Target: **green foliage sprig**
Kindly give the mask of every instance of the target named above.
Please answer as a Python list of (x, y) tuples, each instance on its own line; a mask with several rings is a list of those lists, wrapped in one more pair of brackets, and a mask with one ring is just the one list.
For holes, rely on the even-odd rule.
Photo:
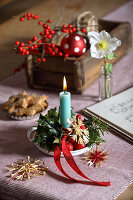
[(37, 132), (37, 136), (35, 138), (33, 142), (34, 142), (39, 145), (39, 146), (48, 150), (49, 151), (50, 151), (54, 150), (57, 145), (58, 145), (60, 140), (61, 140), (61, 137), (64, 132), (62, 129), (62, 125), (59, 122), (59, 112), (58, 114), (56, 108), (52, 109), (51, 108), (45, 116), (44, 117), (41, 113), (38, 121)]
[(88, 146), (90, 147), (92, 144), (98, 144), (104, 142), (105, 142), (105, 140), (101, 138), (101, 133), (104, 137), (104, 133), (107, 133), (108, 125), (105, 123), (101, 121), (97, 118), (90, 116), (89, 121), (88, 119), (84, 119), (83, 122), (85, 126), (89, 131), (89, 137), (90, 139), (87, 145)]

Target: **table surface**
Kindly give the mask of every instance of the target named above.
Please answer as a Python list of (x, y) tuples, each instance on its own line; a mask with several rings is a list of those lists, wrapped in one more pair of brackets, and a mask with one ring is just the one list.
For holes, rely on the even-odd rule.
[[(133, 168), (133, 163), (132, 159), (133, 151), (133, 146), (129, 143), (121, 138), (116, 134), (112, 133), (105, 135), (106, 143), (103, 145), (110, 153), (107, 160), (100, 168), (88, 167), (80, 156), (75, 157), (75, 161), (83, 172), (90, 178), (99, 181), (110, 181), (112, 186), (108, 187), (94, 186), (86, 184), (74, 183), (70, 181), (61, 174), (55, 165), (53, 157), (44, 154), (37, 149), (33, 144), (29, 142), (26, 134), (29, 127), (37, 125), (37, 119), (22, 121), (16, 121), (8, 119), (0, 108), (0, 139), (1, 143), (0, 148), (0, 193), (9, 197), (9, 199), (43, 199), (56, 199), (54, 200), (62, 199), (66, 200), (71, 198), (78, 200), (82, 198), (86, 200), (91, 197), (91, 200), (95, 199), (104, 200), (111, 200), (115, 198), (132, 182)], [(8, 186), (9, 174), (7, 171), (7, 165), (21, 158), (25, 160), (27, 155), (30, 155), (32, 160), (38, 158), (46, 162), (49, 169), (46, 175), (38, 178), (34, 178), (25, 182), (17, 181), (12, 181)], [(30, 93), (36, 92), (38, 94), (44, 94), (48, 95), (49, 108), (59, 107), (59, 98), (57, 92), (52, 92), (29, 89), (26, 82), (25, 74), (23, 71), (2, 81), (0, 87), (0, 104), (3, 104), (7, 100), (9, 96), (16, 94), (24, 90)], [(133, 86), (133, 70), (132, 63), (133, 47), (128, 55), (122, 58), (115, 66), (113, 70), (113, 90), (114, 94), (118, 93), (132, 86)], [(96, 81), (81, 95), (72, 95), (72, 103), (73, 111), (78, 113), (83, 108), (97, 102), (98, 96), (98, 82)], [(132, 15), (133, 1), (131, 1), (114, 12), (103, 18), (105, 19), (125, 21), (129, 21), (133, 27)], [(63, 157), (61, 161), (64, 168), (69, 175), (80, 179), (70, 168), (65, 161)]]

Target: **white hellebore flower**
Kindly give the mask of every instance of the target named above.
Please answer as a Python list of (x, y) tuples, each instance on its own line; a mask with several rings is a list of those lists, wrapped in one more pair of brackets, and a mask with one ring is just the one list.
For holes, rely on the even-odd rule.
[(107, 56), (105, 55), (111, 54), (117, 47), (121, 45), (121, 41), (114, 37), (112, 39), (111, 36), (104, 30), (100, 32), (101, 33), (95, 32), (93, 31), (88, 33), (88, 37), (90, 41), (91, 46), (90, 49), (91, 56), (97, 58), (102, 58)]

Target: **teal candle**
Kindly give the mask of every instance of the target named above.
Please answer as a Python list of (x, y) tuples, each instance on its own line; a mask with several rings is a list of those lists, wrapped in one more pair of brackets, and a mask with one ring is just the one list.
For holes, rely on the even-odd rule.
[[(64, 128), (68, 128), (72, 125), (66, 121), (68, 120), (66, 119), (69, 119), (70, 121), (71, 117), (71, 96), (70, 92), (66, 91), (62, 91), (64, 92), (60, 92), (59, 97), (60, 95), (60, 120), (61, 126), (62, 124)], [(63, 90), (66, 90), (67, 88), (66, 84), (65, 86), (64, 84)], [(65, 76), (64, 79), (63, 83), (65, 84), (66, 83)]]

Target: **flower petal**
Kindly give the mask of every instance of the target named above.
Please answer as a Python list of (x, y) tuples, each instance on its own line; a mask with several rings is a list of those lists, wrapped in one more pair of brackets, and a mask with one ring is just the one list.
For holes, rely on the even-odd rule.
[(104, 57), (105, 56), (101, 54), (103, 53), (99, 51), (95, 52), (91, 52), (91, 56), (95, 58), (98, 58), (99, 59)]
[(121, 41), (114, 37), (115, 38), (112, 38), (110, 43), (112, 47), (112, 51), (116, 50), (117, 47), (121, 45)]
[(99, 38), (99, 33), (94, 31), (89, 32), (87, 35), (89, 39), (91, 45), (93, 43), (97, 43), (101, 40)]
[(106, 41), (108, 43), (111, 39), (111, 37), (109, 33), (104, 30), (102, 31), (101, 31), (99, 35), (100, 41)]

